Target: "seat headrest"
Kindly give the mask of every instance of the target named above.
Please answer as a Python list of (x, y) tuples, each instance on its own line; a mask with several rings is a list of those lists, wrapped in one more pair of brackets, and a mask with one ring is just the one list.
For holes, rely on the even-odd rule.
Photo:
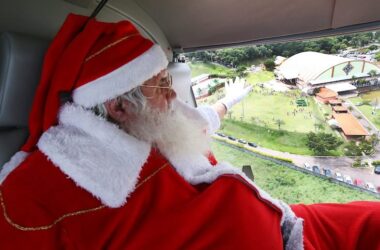
[(28, 123), (28, 115), (30, 111), (35, 91), (39, 81), (44, 55), (49, 43), (49, 41), (15, 33), (5, 32), (0, 34), (0, 127), (27, 127)]

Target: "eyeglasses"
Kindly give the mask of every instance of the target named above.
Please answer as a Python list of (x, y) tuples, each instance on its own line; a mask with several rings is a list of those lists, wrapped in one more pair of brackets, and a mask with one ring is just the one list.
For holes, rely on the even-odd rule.
[(168, 73), (166, 77), (162, 77), (159, 81), (160, 81), (159, 84), (152, 86), (154, 85), (142, 85), (139, 87), (151, 88), (155, 88), (156, 90), (154, 94), (150, 97), (147, 98), (153, 98), (154, 95), (170, 93), (172, 89), (172, 84), (173, 84), (172, 80), (172, 76), (169, 74)]

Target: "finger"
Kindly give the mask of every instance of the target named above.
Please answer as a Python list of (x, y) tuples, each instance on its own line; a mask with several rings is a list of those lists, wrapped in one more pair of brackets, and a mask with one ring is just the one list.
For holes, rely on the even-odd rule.
[(235, 80), (235, 84), (238, 84), (240, 82), (240, 78), (237, 76)]

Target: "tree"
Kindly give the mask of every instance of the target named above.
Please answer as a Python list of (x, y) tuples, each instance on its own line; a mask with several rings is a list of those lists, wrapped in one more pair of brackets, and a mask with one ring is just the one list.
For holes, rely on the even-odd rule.
[(379, 47), (375, 45), (374, 45), (372, 45), (367, 48), (370, 50), (375, 50)]
[(232, 119), (232, 117), (233, 111), (229, 111), (227, 112), (228, 118), (228, 119)]
[(264, 65), (266, 69), (266, 70), (271, 71), (273, 71), (275, 67), (275, 63), (273, 59), (267, 59), (264, 63)]
[(373, 78), (374, 77), (377, 75), (377, 71), (375, 70), (370, 70), (368, 73), (369, 76)]
[(375, 58), (377, 61), (380, 61), (380, 52), (378, 53), (376, 53)]
[(240, 77), (243, 77), (247, 76), (246, 67), (242, 66), (238, 66), (236, 70), (236, 74)]
[(321, 87), (316, 87), (317, 88), (314, 88), (312, 93), (314, 94), (312, 95), (315, 95), (319, 93), (321, 89)]
[(308, 148), (318, 155), (323, 155), (327, 153), (327, 152), (336, 148), (342, 144), (343, 142), (336, 137), (331, 134), (320, 132), (322, 133), (318, 133), (310, 132), (307, 136), (307, 144)]
[(375, 146), (379, 143), (379, 139), (377, 135), (376, 134), (372, 134), (369, 139), (368, 141), (374, 146)]
[(361, 155), (361, 151), (359, 147), (354, 141), (350, 141), (345, 147), (345, 155), (350, 156), (357, 156)]
[(314, 123), (314, 125), (315, 131), (320, 130), (324, 130), (324, 127), (322, 123), (318, 122)]
[(202, 89), (198, 87), (197, 89), (197, 93), (199, 97), (200, 96), (202, 91)]
[(281, 130), (281, 125), (284, 125), (285, 124), (284, 120), (280, 119), (276, 119), (275, 122), (275, 124), (278, 126), (278, 130)]
[(374, 147), (378, 142), (379, 141), (376, 135), (372, 135), (369, 140), (363, 140), (359, 142), (355, 142), (351, 141), (345, 147), (345, 154), (349, 156), (358, 156), (364, 154), (368, 155), (374, 152)]

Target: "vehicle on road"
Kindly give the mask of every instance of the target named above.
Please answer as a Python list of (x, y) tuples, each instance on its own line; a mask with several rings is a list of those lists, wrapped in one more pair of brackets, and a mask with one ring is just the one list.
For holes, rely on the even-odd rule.
[(306, 169), (310, 171), (312, 171), (312, 168), (310, 164), (306, 163), (304, 163), (305, 170)]
[(320, 171), (320, 167), (317, 165), (313, 165), (312, 170), (315, 174), (316, 173), (320, 174), (321, 172)]
[(233, 136), (228, 136), (227, 138), (232, 141), (236, 141), (236, 138), (232, 137)]
[(338, 172), (336, 172), (335, 175), (335, 179), (336, 179), (343, 182), (344, 181), (343, 178), (342, 174)]
[(380, 166), (375, 166), (374, 171), (375, 174), (380, 174)]
[(366, 182), (365, 187), (367, 189), (373, 192), (377, 192), (377, 190), (376, 190), (374, 185), (372, 183), (368, 182)]
[(353, 182), (354, 184), (355, 185), (359, 187), (364, 187), (364, 182), (359, 178), (355, 178)]
[(325, 175), (327, 177), (332, 177), (332, 171), (328, 168), (323, 168), (323, 175)]
[(343, 178), (344, 182), (348, 183), (349, 184), (353, 184), (353, 182), (352, 178), (348, 175), (344, 175)]
[(247, 144), (252, 147), (257, 147), (257, 144), (252, 142), (248, 142)]
[(242, 139), (238, 139), (238, 142), (243, 144), (247, 144), (247, 141), (246, 141)]
[(227, 136), (222, 133), (217, 132), (216, 135), (220, 136), (221, 137), (225, 137)]

